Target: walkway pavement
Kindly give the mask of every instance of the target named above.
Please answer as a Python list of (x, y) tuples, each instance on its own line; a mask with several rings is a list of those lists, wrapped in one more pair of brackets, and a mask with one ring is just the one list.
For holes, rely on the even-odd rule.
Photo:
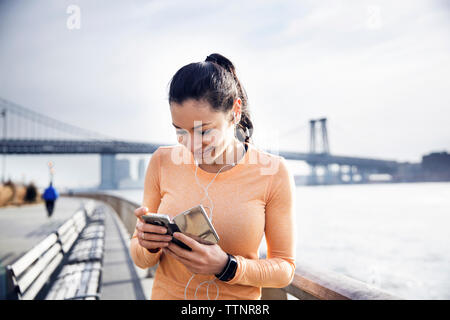
[[(150, 299), (153, 278), (146, 279), (147, 271), (136, 267), (129, 253), (130, 236), (115, 212), (110, 206), (106, 205), (108, 208), (105, 221), (105, 252), (103, 264), (102, 287), (101, 299), (106, 300), (122, 299), (131, 300), (139, 300)], [(105, 204), (98, 202), (100, 204)]]
[(41, 204), (25, 205), (18, 207), (12, 206), (0, 208), (0, 266), (5, 266), (13, 261), (30, 249), (41, 240), (54, 231), (73, 215), (78, 208), (83, 205), (83, 200), (72, 198), (61, 198), (56, 201), (54, 211), (52, 217), (48, 218), (44, 202)]

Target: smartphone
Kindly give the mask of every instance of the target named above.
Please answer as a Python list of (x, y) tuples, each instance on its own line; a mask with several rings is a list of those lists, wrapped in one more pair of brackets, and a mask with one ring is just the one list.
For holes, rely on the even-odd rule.
[(169, 216), (165, 214), (151, 213), (150, 214), (144, 215), (142, 217), (145, 222), (151, 224), (165, 227), (169, 229), (169, 226), (171, 222)]
[[(174, 223), (172, 223), (169, 216), (165, 214), (151, 213), (142, 216), (143, 220), (147, 223), (154, 224), (152, 225), (162, 226), (167, 228), (167, 235), (173, 235), (174, 232), (181, 232), (177, 225)], [(176, 244), (184, 249), (191, 251), (193, 250), (188, 246), (182, 242), (177, 239), (174, 238), (170, 241)]]

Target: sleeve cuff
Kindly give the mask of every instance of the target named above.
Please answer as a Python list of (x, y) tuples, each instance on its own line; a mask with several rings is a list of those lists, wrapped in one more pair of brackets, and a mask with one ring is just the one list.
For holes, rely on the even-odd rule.
[(162, 250), (159, 251), (155, 253), (151, 253), (150, 251), (143, 247), (142, 247), (137, 243), (133, 241), (134, 242), (130, 244), (131, 248), (132, 257), (136, 265), (142, 269), (145, 269), (154, 266), (159, 260), (162, 253)]
[(242, 278), (245, 273), (246, 266), (246, 262), (244, 257), (235, 255), (235, 257), (237, 261), (237, 268), (236, 272), (234, 276), (231, 280), (227, 281), (227, 283), (232, 284), (236, 284), (240, 282)]

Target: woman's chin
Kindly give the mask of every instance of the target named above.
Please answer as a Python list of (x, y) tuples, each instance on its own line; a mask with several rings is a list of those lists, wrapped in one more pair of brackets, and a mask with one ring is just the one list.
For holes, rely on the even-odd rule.
[(216, 158), (210, 153), (203, 154), (195, 157), (197, 161), (202, 161), (202, 163), (207, 164), (212, 164)]
[(194, 157), (198, 159), (203, 158), (208, 158), (212, 157), (214, 153), (214, 149), (209, 149), (207, 150), (206, 150), (202, 153), (193, 153)]

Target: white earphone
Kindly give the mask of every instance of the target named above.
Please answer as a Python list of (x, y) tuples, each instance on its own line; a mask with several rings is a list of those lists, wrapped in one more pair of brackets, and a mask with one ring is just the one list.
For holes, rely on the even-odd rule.
[[(194, 156), (194, 160), (196, 165), (195, 174), (195, 178), (197, 183), (199, 187), (203, 189), (206, 197), (210, 203), (210, 207), (206, 206), (204, 207), (209, 209), (210, 213), (209, 218), (212, 224), (213, 210), (214, 206), (213, 202), (209, 196), (208, 191), (209, 186), (212, 184), (222, 169), (230, 165), (234, 167), (237, 163), (228, 164), (223, 166), (216, 174), (209, 184), (204, 188), (199, 182), (197, 176), (197, 170), (199, 166), (196, 158)], [(209, 294), (209, 286), (212, 284), (216, 286), (216, 296), (214, 300), (217, 300), (220, 291), (219, 288), (215, 282), (216, 278), (204, 281), (197, 286), (195, 292), (194, 298), (197, 299), (197, 293), (199, 289), (202, 285), (207, 284), (207, 297), (210, 301)], [(195, 276), (193, 273), (185, 287), (184, 294), (184, 299), (187, 300), (187, 289), (190, 283)], [(205, 197), (203, 197), (200, 202), (201, 203)]]
[[(224, 165), (216, 174), (212, 180), (207, 184), (206, 188), (202, 186), (198, 180), (197, 175), (197, 170), (199, 166), (197, 159), (194, 157), (196, 167), (195, 172), (195, 176), (196, 182), (200, 188), (204, 190), (205, 196), (201, 199), (200, 204), (205, 197), (209, 200), (211, 207), (205, 206), (205, 208), (208, 208), (210, 212), (209, 220), (212, 222), (214, 205), (213, 202), (209, 196), (208, 191), (209, 186), (212, 184), (222, 169), (228, 166), (232, 166), (232, 167), (236, 166), (237, 162), (230, 164)], [(212, 284), (216, 286), (217, 291), (216, 295), (215, 300), (217, 300), (219, 293), (219, 288), (215, 282), (216, 278), (204, 281), (197, 286), (194, 297), (196, 300), (197, 296), (197, 292), (202, 285), (207, 284), (207, 296), (209, 301), (209, 286)], [(190, 283), (195, 276), (193, 273), (185, 287), (184, 295), (184, 299), (187, 300), (187, 289)]]

